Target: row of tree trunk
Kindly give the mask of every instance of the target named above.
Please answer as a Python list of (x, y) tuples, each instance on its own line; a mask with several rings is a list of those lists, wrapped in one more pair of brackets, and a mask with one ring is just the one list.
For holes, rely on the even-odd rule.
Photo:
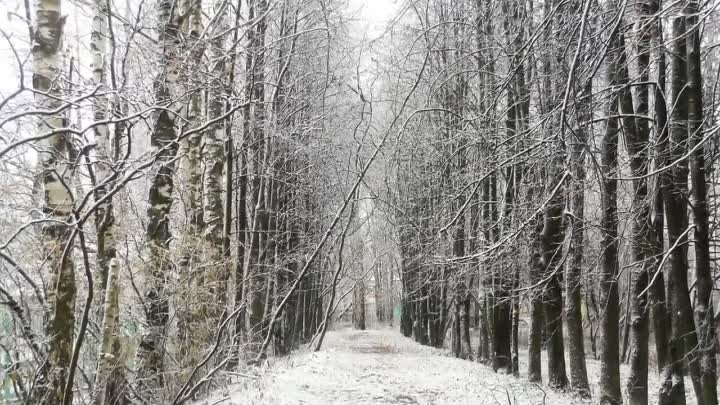
[[(36, 109), (51, 112), (38, 117), (36, 131), (44, 146), (39, 155), (42, 211), (48, 218), (42, 228), (48, 280), (45, 321), (47, 348), (34, 341), (35, 358), (42, 361), (33, 383), (26, 386), (29, 403), (72, 405), (79, 351), (96, 350), (97, 367), (82, 365), (92, 381), (90, 399), (96, 405), (127, 403), (136, 397), (150, 403), (183, 403), (193, 398), (215, 372), (246, 362), (256, 362), (270, 351), (281, 355), (311, 341), (326, 328), (332, 314), (336, 279), (332, 281), (333, 297), (327, 305), (329, 256), (335, 246), (324, 245), (338, 222), (327, 222), (327, 211), (338, 199), (321, 191), (310, 160), (316, 153), (310, 146), (318, 114), (326, 121), (325, 100), (332, 87), (331, 53), (339, 10), (328, 1), (316, 6), (304, 1), (284, 2), (275, 9), (265, 0), (238, 1), (158, 0), (154, 3), (156, 39), (132, 30), (137, 27), (119, 24), (111, 1), (93, 1), (91, 41), (92, 84), (96, 87), (92, 101), (94, 153), (74, 149), (65, 112), (67, 89), (63, 88), (63, 29), (62, 0), (43, 0), (36, 3), (32, 20), (32, 70)], [(134, 138), (142, 135), (129, 111), (126, 60), (132, 56), (135, 36), (151, 38), (146, 45), (158, 70), (152, 81), (152, 107), (135, 115), (149, 122), (149, 154), (137, 167), (129, 167), (128, 160), (135, 159)], [(136, 280), (127, 281), (129, 257), (119, 257), (116, 244), (131, 231), (117, 227), (114, 201), (120, 189), (147, 172), (147, 211), (144, 220), (144, 248), (137, 253), (143, 264)], [(127, 295), (122, 284), (131, 283), (140, 296), (139, 335), (136, 355), (123, 339), (123, 328), (132, 322), (120, 319)], [(89, 288), (82, 318), (75, 319), (78, 293), (74, 247), (81, 251)], [(74, 188), (83, 169), (91, 179), (93, 207), (87, 211), (77, 199)], [(95, 257), (89, 253), (82, 226), (87, 218), (95, 218)], [(82, 349), (88, 326), (97, 323), (97, 348)], [(323, 53), (311, 44), (326, 40)], [(133, 364), (132, 378), (124, 372), (128, 364)], [(88, 165), (81, 169), (77, 164), (82, 157)]]
[[(590, 1), (544, 2), (541, 20), (521, 3), (501, 2), (501, 24), (494, 3), (480, 1), (452, 6), (443, 1), (427, 1), (429, 12), (418, 16), (423, 26), (441, 23), (454, 27), (464, 20), (456, 14), (474, 10), (475, 41), (467, 42), (467, 27), (440, 29), (440, 39), (428, 40), (428, 50), (437, 54), (435, 88), (430, 91), (441, 111), (433, 120), (436, 152), (414, 169), (420, 172), (416, 178), (399, 177), (398, 200), (404, 204), (398, 217), (403, 292), (402, 333), (421, 343), (442, 347), (449, 330), (451, 351), (457, 356), (487, 362), (495, 371), (518, 374), (519, 325), (526, 319), (528, 338), (528, 380), (542, 383), (541, 352), (547, 350), (548, 386), (559, 389), (571, 388), (587, 399), (591, 394), (585, 354), (586, 317), (599, 318), (599, 355), (601, 366), (597, 399), (604, 404), (622, 404), (624, 391), (630, 404), (647, 404), (651, 395), (659, 395), (660, 404), (685, 404), (684, 375), (689, 375), (699, 404), (717, 404), (716, 345), (712, 291), (714, 286), (710, 252), (710, 217), (707, 174), (713, 167), (707, 160), (702, 78), (701, 5), (692, 1), (669, 6), (672, 35), (664, 42), (659, 1), (637, 2), (631, 14), (624, 3), (607, 3), (605, 13)], [(627, 237), (629, 284), (625, 336), (630, 373), (622, 388), (620, 333), (620, 255), (623, 235)], [(659, 393), (648, 393), (650, 330), (654, 335), (658, 370), (664, 382)], [(473, 85), (463, 79), (471, 69), (460, 50), (465, 50), (477, 60)], [(470, 312), (475, 313), (480, 344), (470, 345)], [(504, 56), (493, 49), (496, 27), (502, 26)], [(598, 296), (600, 310), (583, 315), (583, 303)], [(476, 99), (475, 117), (463, 126), (458, 121)], [(688, 266), (689, 234), (693, 237), (694, 266)], [(594, 181), (599, 186), (599, 197), (585, 197)], [(434, 164), (441, 168), (432, 180), (423, 179)], [(619, 193), (620, 184), (630, 184), (629, 200)], [(596, 217), (586, 215), (590, 203), (600, 208)], [(597, 255), (596, 266), (588, 257), (588, 244)], [(531, 136), (540, 132), (545, 146), (539, 146)], [(630, 214), (621, 217), (619, 206), (628, 205)], [(422, 197), (411, 192), (419, 187), (426, 191)], [(693, 300), (687, 280), (694, 280)], [(480, 94), (475, 98), (467, 96), (471, 90)], [(588, 231), (596, 219), (597, 231)], [(408, 170), (401, 161), (397, 171)]]

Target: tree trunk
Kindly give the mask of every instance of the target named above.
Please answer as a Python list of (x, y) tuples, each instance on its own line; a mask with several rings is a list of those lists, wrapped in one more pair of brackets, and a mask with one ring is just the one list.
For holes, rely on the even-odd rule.
[(488, 311), (487, 306), (485, 302), (486, 300), (483, 296), (483, 300), (479, 311), (479, 315), (481, 319), (480, 328), (480, 340), (478, 350), (478, 360), (485, 364), (489, 364), (490, 360), (490, 340), (489, 321), (490, 317)]
[[(108, 281), (113, 275), (117, 279), (117, 270), (115, 235), (115, 218), (112, 200), (106, 193), (115, 182), (108, 183), (112, 174), (112, 166), (116, 161), (120, 140), (126, 125), (121, 122), (115, 122), (115, 139), (112, 143), (109, 125), (98, 125), (93, 129), (97, 146), (97, 157), (94, 165), (95, 185), (95, 201), (106, 200), (98, 206), (95, 216), (95, 221), (97, 244), (96, 262), (97, 298), (97, 319), (103, 327), (96, 377), (94, 404), (123, 403), (122, 383), (124, 370), (116, 365), (120, 356), (120, 344), (117, 334), (118, 313), (117, 292), (108, 290)], [(93, 82), (100, 89), (93, 107), (93, 118), (97, 123), (109, 119), (108, 98), (102, 93), (107, 91), (106, 64), (108, 33), (108, 16), (107, 1), (97, 0), (93, 4), (93, 19), (91, 39)], [(113, 109), (114, 119), (123, 116), (119, 103), (115, 100)], [(108, 307), (114, 311), (108, 320)], [(112, 292), (115, 300), (107, 301)], [(118, 290), (116, 279), (112, 288)]]
[[(701, 34), (698, 15), (700, 12), (699, 1), (693, 0), (688, 2), (685, 11), (689, 33), (686, 38), (687, 54), (687, 84), (689, 148), (693, 150), (690, 160), (690, 170), (694, 227), (694, 241), (696, 289), (695, 320), (699, 337), (700, 367), (702, 390), (702, 401), (697, 401), (706, 405), (717, 405), (717, 362), (716, 358), (717, 346), (714, 324), (714, 313), (712, 296), (714, 285), (710, 254), (710, 232), (706, 172), (712, 172), (712, 160), (708, 168), (705, 161), (705, 148), (701, 143), (704, 134), (703, 127), (703, 85), (701, 67)], [(688, 347), (689, 350), (698, 350), (694, 347)]]
[(117, 399), (107, 394), (116, 392), (116, 388), (113, 383), (118, 383), (111, 378), (113, 370), (124, 366), (119, 363), (118, 353), (112, 349), (118, 339), (119, 329), (119, 287), (118, 283), (119, 267), (117, 260), (112, 260), (110, 263), (107, 287), (105, 291), (105, 296), (101, 334), (101, 346), (95, 378), (95, 383), (92, 401), (93, 405), (105, 405), (114, 404)]
[[(660, 403), (684, 405), (685, 401), (683, 371), (679, 361), (686, 356), (689, 371), (698, 400), (703, 397), (702, 391), (699, 366), (696, 351), (697, 339), (687, 283), (688, 264), (687, 259), (687, 230), (688, 222), (685, 196), (687, 192), (687, 163), (681, 160), (676, 166), (662, 173), (662, 186), (668, 233), (668, 243), (671, 249), (670, 256), (669, 290), (668, 295), (672, 324), (669, 359), (672, 364), (664, 374), (664, 382), (660, 390)], [(687, 115), (688, 90), (687, 86), (686, 44), (684, 38), (686, 33), (685, 16), (675, 16), (673, 22), (673, 37), (671, 59), (671, 98), (673, 107), (669, 122), (669, 143), (665, 152), (667, 164), (678, 159), (685, 153), (688, 138)]]
[[(511, 347), (512, 355), (512, 373), (515, 377), (519, 377), (519, 330), (520, 308), (520, 301), (519, 297), (514, 297), (512, 300), (513, 304), (512, 305), (512, 349)], [(519, 274), (516, 273), (515, 289), (519, 288)]]
[[(207, 244), (207, 254), (205, 259), (209, 269), (205, 277), (204, 285), (212, 299), (208, 304), (207, 320), (212, 324), (221, 322), (220, 316), (226, 308), (227, 294), (228, 266), (223, 260), (224, 228), (223, 174), (225, 151), (224, 152), (225, 125), (231, 125), (224, 120), (220, 120), (225, 111), (227, 60), (227, 51), (225, 47), (224, 34), (216, 34), (210, 45), (213, 64), (210, 74), (212, 78), (208, 92), (208, 120), (212, 122), (204, 133), (203, 155), (204, 164), (203, 189), (203, 210), (204, 238)], [(217, 13), (216, 31), (220, 33), (227, 31), (227, 25), (222, 1), (216, 1), (214, 7)], [(226, 192), (230, 193), (230, 183)]]
[[(619, 270), (618, 254), (617, 177), (618, 173), (617, 162), (618, 135), (620, 131), (618, 116), (620, 112), (620, 102), (618, 93), (612, 93), (608, 104), (606, 128), (602, 144), (601, 166), (602, 170), (601, 208), (602, 216), (601, 223), (602, 237), (600, 247), (601, 255), (601, 272), (600, 276), (601, 306), (605, 309), (601, 313), (601, 325), (600, 354), (601, 366), (599, 390), (599, 400), (602, 405), (622, 405), (620, 378), (620, 367), (618, 330), (619, 318), (618, 274)], [(608, 85), (612, 87), (625, 85), (620, 81), (621, 75), (617, 70), (618, 67), (625, 64), (625, 55), (621, 38), (622, 33), (615, 30), (611, 35), (606, 61)]]
[[(112, 205), (112, 199), (106, 197), (110, 184), (106, 184), (112, 172), (111, 168), (114, 161), (112, 158), (110, 132), (108, 125), (101, 124), (94, 127), (94, 134), (97, 145), (97, 159), (94, 165), (95, 185), (95, 200), (99, 201), (105, 197), (105, 202), (99, 204), (95, 214), (95, 222), (97, 242), (96, 260), (97, 264), (98, 297), (102, 297), (107, 283), (109, 263), (116, 256), (114, 233), (114, 224), (115, 220)], [(109, 118), (108, 109), (108, 97), (102, 93), (107, 92), (106, 74), (107, 32), (108, 13), (106, 0), (95, 0), (93, 4), (93, 24), (91, 33), (92, 69), (92, 83), (98, 87), (98, 94), (93, 105), (93, 119), (97, 122), (105, 121)], [(102, 313), (98, 313), (98, 320), (102, 319)], [(99, 305), (101, 312), (103, 305)], [(95, 304), (101, 304), (100, 300)]]
[[(652, 279), (655, 280), (649, 291), (652, 306), (651, 312), (656, 350), (658, 373), (662, 372), (669, 362), (668, 331), (671, 327), (670, 318), (667, 312), (664, 271), (659, 265), (664, 252), (664, 209), (662, 187), (662, 175), (658, 175), (655, 180), (654, 215), (653, 225), (655, 236), (655, 242), (653, 270)], [(657, 86), (655, 86), (654, 105), (656, 144), (655, 168), (664, 167), (666, 163), (664, 158), (668, 140), (667, 117), (667, 109), (665, 101), (666, 70), (665, 53), (662, 37), (662, 26), (660, 18), (653, 25), (651, 46), (659, 48), (655, 54), (657, 69)], [(656, 16), (660, 9), (660, 0), (652, 0), (650, 13)]]
[[(153, 131), (151, 133), (151, 144), (158, 157), (151, 176), (151, 184), (148, 200), (149, 204), (146, 231), (146, 242), (148, 246), (148, 259), (145, 269), (146, 284), (145, 295), (145, 328), (137, 353), (139, 392), (147, 393), (151, 397), (159, 395), (158, 389), (164, 385), (164, 371), (165, 333), (169, 315), (169, 303), (165, 286), (172, 267), (169, 256), (170, 233), (169, 224), (169, 216), (173, 201), (175, 164), (174, 159), (177, 149), (174, 115), (164, 109), (155, 112)], [(173, 10), (173, 2), (169, 0), (158, 0), (160, 40), (158, 44), (160, 51), (160, 66), (166, 66), (174, 63), (176, 56), (179, 30)], [(168, 69), (163, 69), (155, 79), (155, 96), (160, 105), (170, 108), (178, 96), (177, 84), (168, 73)]]
[[(637, 90), (637, 112), (633, 107), (633, 101), (630, 89), (626, 87), (619, 91), (621, 113), (629, 117), (623, 118), (623, 123), (633, 182), (633, 220), (631, 230), (631, 249), (634, 266), (632, 270), (632, 281), (628, 288), (631, 293), (630, 310), (630, 352), (629, 356), (630, 372), (627, 384), (628, 397), (630, 405), (646, 405), (648, 401), (648, 347), (649, 333), (648, 310), (648, 294), (645, 293), (648, 286), (650, 269), (653, 264), (653, 257), (655, 244), (651, 213), (651, 197), (648, 192), (649, 186), (647, 176), (650, 164), (648, 156), (650, 145), (650, 129), (648, 121), (642, 119), (637, 120), (631, 115), (649, 116), (649, 87), (654, 85), (640, 85)], [(650, 8), (648, 3), (642, 1), (639, 5), (637, 28), (638, 36), (637, 55), (637, 66), (641, 82), (649, 82), (650, 44), (652, 26), (650, 22)], [(629, 81), (626, 63), (618, 68), (622, 75), (621, 83)]]
[[(366, 319), (365, 296), (366, 294), (364, 280), (359, 280), (354, 287), (353, 298), (353, 328), (359, 330), (366, 330)], [(418, 312), (422, 312), (422, 302), (417, 303)], [(416, 321), (419, 325), (415, 328), (419, 328), (420, 323)]]
[[(180, 166), (187, 183), (186, 199), (187, 211), (186, 226), (181, 238), (181, 256), (178, 267), (181, 282), (179, 299), (175, 304), (178, 315), (177, 327), (178, 331), (177, 353), (183, 367), (189, 367), (199, 361), (200, 349), (197, 343), (208, 341), (211, 337), (203, 320), (206, 314), (205, 308), (210, 302), (207, 296), (195, 297), (195, 291), (206, 291), (198, 287), (204, 284), (204, 280), (197, 278), (196, 270), (202, 261), (201, 252), (202, 247), (201, 238), (204, 227), (203, 221), (202, 186), (203, 171), (202, 164), (202, 131), (196, 131), (188, 136), (183, 142), (184, 153), (187, 157), (185, 164)], [(201, 17), (200, 2), (195, 0), (184, 0), (179, 3), (182, 9), (180, 13), (189, 16), (182, 21), (182, 35), (187, 39), (181, 48), (189, 63), (183, 70), (183, 79), (187, 81), (197, 81), (202, 73), (202, 46), (198, 37), (201, 31)], [(202, 93), (197, 90), (189, 91), (185, 117), (187, 124), (183, 127), (192, 129), (201, 127), (203, 119)]]
[(568, 383), (566, 374), (562, 320), (562, 293), (560, 264), (562, 257), (563, 228), (562, 224), (563, 194), (559, 189), (551, 199), (545, 211), (543, 231), (541, 237), (541, 246), (543, 269), (543, 274), (548, 274), (549, 278), (545, 287), (545, 328), (547, 341), (547, 349), (549, 380), (550, 387), (557, 389), (564, 389)]
[[(576, 140), (571, 145), (571, 158), (574, 180), (572, 184), (571, 205), (573, 218), (571, 224), (571, 244), (570, 261), (566, 269), (566, 305), (565, 310), (568, 335), (567, 341), (568, 345), (571, 386), (582, 398), (590, 398), (590, 393), (585, 356), (584, 335), (582, 313), (581, 279), (584, 254), (584, 243), (585, 217), (584, 213), (586, 172), (585, 168), (584, 149), (587, 136), (585, 127), (582, 123), (580, 127), (576, 132)], [(579, 102), (582, 108), (579, 119), (580, 122), (588, 122), (591, 114), (591, 90), (590, 81), (583, 89)]]
[[(264, 190), (267, 186), (267, 180), (264, 176), (265, 172), (266, 150), (265, 127), (265, 38), (266, 28), (265, 13), (267, 9), (267, 0), (259, 0), (250, 4), (248, 15), (250, 20), (258, 19), (254, 27), (248, 31), (248, 53), (246, 64), (248, 77), (249, 97), (253, 104), (251, 107), (250, 122), (244, 123), (249, 127), (247, 131), (250, 143), (248, 150), (248, 167), (252, 177), (249, 182), (249, 196), (252, 202), (252, 229), (247, 272), (248, 331), (251, 344), (250, 351), (254, 353), (259, 350), (264, 334), (265, 295), (267, 279), (261, 255), (266, 237), (266, 217), (267, 203)], [(310, 325), (305, 324), (304, 332), (308, 332)], [(306, 305), (310, 305), (311, 300), (306, 299)]]
[[(71, 171), (68, 153), (69, 133), (59, 132), (46, 138), (38, 154), (39, 174), (43, 187), (41, 210), (50, 219), (42, 225), (42, 239), (48, 280), (46, 328), (48, 357), (41, 370), (33, 396), (33, 403), (44, 404), (60, 404), (63, 400), (63, 392), (70, 365), (74, 333), (76, 288), (70, 236), (71, 228), (67, 224), (72, 214), (73, 200), (69, 175)], [(63, 106), (63, 90), (60, 86), (62, 71), (61, 47), (65, 17), (61, 15), (61, 0), (45, 0), (37, 2), (35, 17), (35, 42), (32, 49), (32, 61), (34, 100), (37, 109), (51, 111)], [(36, 124), (37, 135), (45, 134), (65, 127), (66, 123), (61, 114), (40, 117)], [(73, 392), (68, 392), (71, 401)]]
[[(543, 317), (544, 313), (543, 306), (543, 292), (539, 289), (530, 290), (530, 323), (528, 339), (528, 380), (531, 382), (542, 383), (542, 376), (541, 355), (543, 343), (543, 327), (544, 321)], [(531, 285), (536, 285), (541, 281), (544, 268), (542, 261), (541, 239), (539, 235), (542, 232), (543, 224), (542, 216), (536, 219), (535, 232), (536, 236), (533, 241), (531, 262), (530, 263), (530, 281)]]

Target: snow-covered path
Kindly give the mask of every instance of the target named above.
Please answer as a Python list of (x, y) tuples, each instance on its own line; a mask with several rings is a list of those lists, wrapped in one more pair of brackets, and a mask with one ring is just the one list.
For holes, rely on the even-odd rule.
[(379, 330), (357, 331), (345, 329), (328, 333), (323, 350), (317, 353), (305, 352), (277, 360), (256, 380), (248, 380), (230, 387), (222, 404), (479, 404), (483, 405), (502, 404), (532, 405), (537, 404), (581, 404), (579, 399), (506, 375), (498, 375), (484, 365), (450, 357), (443, 351), (419, 345), (394, 330)]

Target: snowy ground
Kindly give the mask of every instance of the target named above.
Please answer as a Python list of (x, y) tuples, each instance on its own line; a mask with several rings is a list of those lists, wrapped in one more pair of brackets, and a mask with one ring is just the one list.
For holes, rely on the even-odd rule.
[[(328, 333), (322, 352), (300, 352), (286, 358), (271, 360), (271, 364), (252, 378), (240, 377), (238, 382), (212, 398), (197, 404), (418, 404), (545, 405), (564, 405), (587, 403), (572, 395), (552, 391), (544, 387), (526, 382), (523, 377), (519, 378), (495, 373), (484, 365), (451, 357), (444, 351), (419, 345), (395, 331), (387, 329), (362, 331), (345, 329)], [(598, 362), (589, 361), (590, 379), (597, 381)], [(650, 389), (652, 398), (657, 391), (657, 382), (652, 382)]]

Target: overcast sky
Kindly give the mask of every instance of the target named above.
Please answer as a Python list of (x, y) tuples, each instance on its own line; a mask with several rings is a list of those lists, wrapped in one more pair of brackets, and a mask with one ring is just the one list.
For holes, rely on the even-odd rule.
[(351, 10), (359, 10), (358, 18), (361, 19), (367, 34), (369, 40), (372, 40), (382, 33), (388, 21), (393, 18), (396, 12), (398, 0), (350, 0), (350, 6)]

